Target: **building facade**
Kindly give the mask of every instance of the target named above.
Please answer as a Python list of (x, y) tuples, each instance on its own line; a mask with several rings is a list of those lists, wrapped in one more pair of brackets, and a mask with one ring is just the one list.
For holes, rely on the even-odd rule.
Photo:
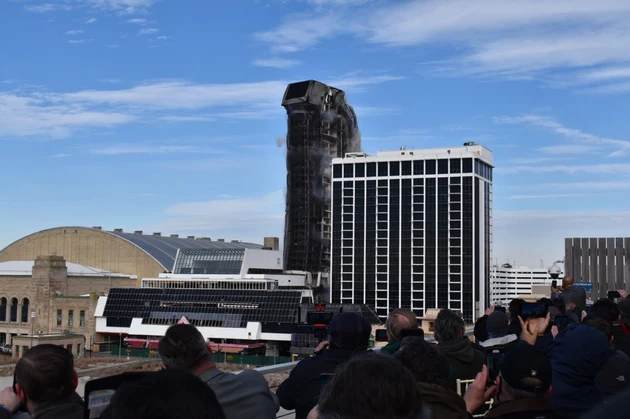
[(448, 308), (461, 311), (467, 321), (472, 322), (482, 313), (489, 299), (489, 287), (492, 238), (492, 152), (481, 146), (469, 143), (462, 147), (438, 149), (379, 152), (375, 157), (362, 153), (348, 153), (344, 159), (333, 159), (331, 298), (332, 303), (363, 303), (374, 307), (383, 320), (391, 310), (401, 307), (410, 308), (421, 318), (429, 308)]
[(593, 289), (589, 296), (594, 300), (606, 297), (608, 291), (623, 289), (630, 290), (630, 238), (566, 238), (565, 243), (565, 266), (566, 274), (573, 277), (575, 281), (593, 283)]
[(294, 271), (304, 271), (316, 275), (322, 273), (327, 276), (330, 263), (330, 164), (333, 158), (344, 156), (346, 152), (360, 151), (360, 140), (355, 113), (351, 107), (346, 104), (344, 92), (316, 81), (312, 80), (289, 84), (282, 100), (288, 116), (288, 129), (286, 138), (287, 154), (287, 185), (284, 245), (285, 270)]
[[(540, 268), (534, 269), (526, 267), (511, 267), (495, 266), (492, 270), (490, 287), (491, 289), (491, 304), (498, 304), (502, 306), (507, 307), (510, 301), (519, 297), (532, 295), (536, 293), (534, 288), (538, 286), (542, 286), (546, 287), (546, 296), (548, 296), (552, 280), (547, 269)], [(558, 282), (562, 281), (563, 274), (560, 271)]]
[(95, 341), (95, 312), (98, 296), (107, 293), (110, 287), (135, 286), (137, 280), (135, 276), (111, 273), (79, 265), (68, 263), (60, 256), (42, 256), (33, 261), (0, 262), (0, 343), (10, 345), (13, 337), (23, 335), (47, 336), (64, 333), (80, 334), (85, 337), (84, 345), (89, 345)]

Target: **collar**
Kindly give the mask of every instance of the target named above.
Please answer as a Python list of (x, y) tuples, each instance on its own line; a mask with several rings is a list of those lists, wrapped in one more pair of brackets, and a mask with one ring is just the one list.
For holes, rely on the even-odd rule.
[(540, 412), (553, 411), (552, 407), (546, 399), (524, 399), (520, 400), (511, 400), (499, 403), (493, 406), (493, 408), (486, 414), (485, 418), (499, 418), (510, 413), (523, 412)]
[(219, 370), (216, 366), (207, 370), (199, 375), (199, 378), (205, 383), (207, 383), (218, 376), (218, 375), (223, 374), (223, 371)]

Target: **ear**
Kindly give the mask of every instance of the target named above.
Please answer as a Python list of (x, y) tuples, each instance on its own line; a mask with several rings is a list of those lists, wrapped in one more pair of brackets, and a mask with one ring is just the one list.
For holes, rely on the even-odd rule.
[(26, 395), (23, 389), (19, 383), (16, 383), (15, 387), (15, 391), (22, 404), (25, 404), (27, 399), (26, 400)]
[(73, 388), (75, 391), (78, 386), (79, 379), (78, 374), (76, 371), (73, 371), (73, 375), (72, 382)]

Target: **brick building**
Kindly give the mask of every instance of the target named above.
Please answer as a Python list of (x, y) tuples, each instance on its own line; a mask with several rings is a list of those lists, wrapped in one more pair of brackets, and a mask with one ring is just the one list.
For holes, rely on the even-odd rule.
[[(119, 274), (66, 262), (62, 256), (40, 256), (34, 261), (13, 261), (0, 263), (0, 343), (11, 344), (12, 337), (22, 335), (47, 336), (57, 334), (71, 334), (82, 335), (85, 339), (83, 346), (96, 342), (94, 313), (99, 295), (106, 294), (110, 288), (135, 287), (137, 283), (137, 276)], [(28, 347), (21, 346), (22, 351)]]

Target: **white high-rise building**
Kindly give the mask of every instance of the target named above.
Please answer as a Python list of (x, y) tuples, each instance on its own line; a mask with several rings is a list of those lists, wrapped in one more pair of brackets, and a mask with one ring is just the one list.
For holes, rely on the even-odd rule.
[(423, 316), (428, 308), (448, 308), (461, 311), (467, 321), (472, 322), (482, 314), (489, 302), (489, 287), (492, 241), (492, 151), (473, 143), (467, 143), (463, 147), (379, 152), (375, 157), (362, 153), (347, 153), (345, 158), (333, 159), (332, 230), (330, 298), (332, 303), (358, 303), (372, 305), (383, 320), (391, 310), (401, 307), (412, 309), (418, 316)]
[[(491, 285), (491, 303), (501, 305), (507, 307), (510, 301), (519, 297), (533, 294), (532, 286), (550, 286), (552, 280), (547, 269), (541, 268), (534, 269), (522, 266), (518, 267), (511, 267), (495, 266), (492, 268)], [(563, 274), (560, 272), (558, 282), (562, 281)]]

